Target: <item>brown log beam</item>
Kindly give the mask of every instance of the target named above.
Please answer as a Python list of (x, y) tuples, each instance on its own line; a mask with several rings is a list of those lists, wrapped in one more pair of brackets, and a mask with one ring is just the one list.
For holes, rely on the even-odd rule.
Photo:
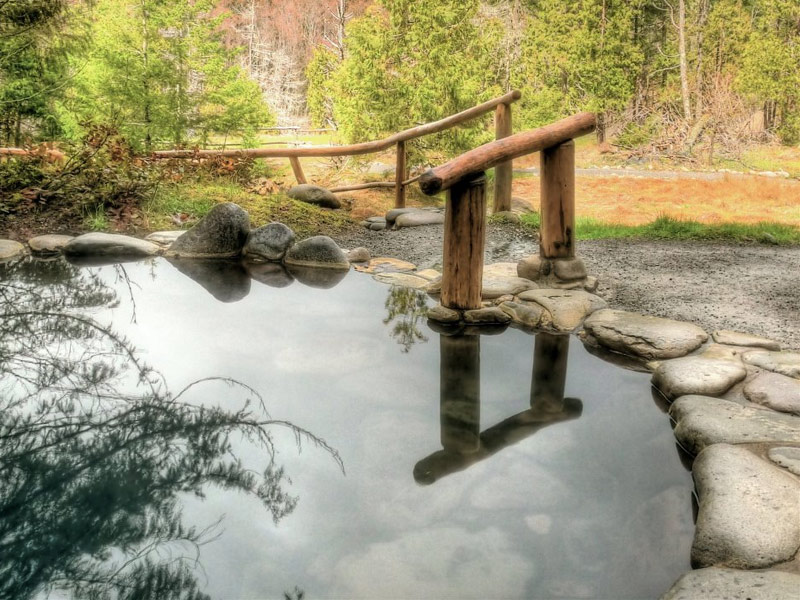
[(441, 304), (447, 308), (464, 310), (480, 308), (481, 300), (486, 212), (486, 179), (482, 172), (463, 179), (449, 189), (445, 212)]
[[(377, 182), (369, 182), (358, 184), (347, 185), (334, 188), (329, 188), (329, 191), (336, 193), (340, 192), (360, 190), (374, 188), (396, 188), (396, 182), (379, 181)], [(403, 180), (403, 186), (406, 187), (419, 180), (420, 176), (419, 175)]]
[(153, 158), (189, 158), (213, 156), (233, 157), (268, 158), (303, 157), (346, 156), (373, 153), (382, 151), (400, 142), (439, 132), (480, 116), (495, 109), (500, 104), (509, 104), (519, 99), (521, 95), (519, 91), (514, 91), (446, 118), (402, 131), (384, 139), (356, 144), (340, 146), (325, 146), (294, 148), (262, 148), (218, 151), (210, 150), (185, 150), (157, 151), (152, 153)]
[(299, 160), (297, 157), (288, 157), (296, 180), (298, 184), (306, 184), (307, 182), (306, 178)]
[[(493, 210), (494, 213), (511, 210), (512, 163), (511, 161), (498, 164), (495, 168), (495, 180)], [(504, 139), (512, 134), (512, 116), (510, 104), (502, 104), (497, 106), (495, 116), (496, 140)]]
[(542, 151), (540, 157), (540, 184), (541, 188), (540, 225), (540, 255), (545, 258), (567, 258), (575, 256), (575, 143), (571, 140)]
[(420, 177), (420, 186), (424, 193), (433, 195), (449, 188), (462, 178), (471, 173), (478, 173), (502, 163), (524, 155), (543, 150), (569, 140), (592, 132), (596, 125), (596, 117), (594, 113), (584, 112), (561, 120), (549, 125), (491, 142), (467, 152), (441, 166), (428, 170)]
[(406, 188), (403, 181), (408, 177), (407, 168), (407, 158), (405, 145), (405, 141), (401, 141), (396, 144), (396, 154), (395, 191), (395, 208), (404, 208), (406, 203)]

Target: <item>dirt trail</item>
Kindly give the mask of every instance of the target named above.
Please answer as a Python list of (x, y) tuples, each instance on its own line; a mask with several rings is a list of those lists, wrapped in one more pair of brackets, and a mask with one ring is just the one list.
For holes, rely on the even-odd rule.
[[(619, 240), (579, 241), (578, 253), (585, 261), (589, 272), (600, 279), (599, 293), (612, 307), (693, 322), (712, 332), (718, 329), (730, 329), (767, 336), (779, 341), (788, 349), (800, 349), (800, 248), (790, 247), (688, 242), (660, 242)], [(442, 249), (442, 226), (427, 226), (384, 232), (356, 231), (338, 237), (337, 242), (347, 249), (365, 245), (374, 256), (391, 256), (411, 261), (422, 268), (440, 266)], [(486, 262), (516, 261), (539, 250), (537, 238), (520, 226), (491, 224), (487, 231)]]

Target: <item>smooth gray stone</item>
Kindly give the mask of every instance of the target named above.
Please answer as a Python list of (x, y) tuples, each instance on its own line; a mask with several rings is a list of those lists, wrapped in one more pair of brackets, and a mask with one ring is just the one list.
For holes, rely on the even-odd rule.
[(542, 321), (546, 311), (540, 305), (533, 303), (522, 303), (511, 301), (500, 303), (499, 308), (511, 317), (511, 321), (515, 324), (527, 328), (534, 329), (539, 327)]
[(286, 265), (289, 274), (302, 284), (309, 287), (323, 289), (329, 289), (334, 287), (340, 283), (348, 274), (348, 270), (312, 267), (290, 264)]
[(285, 255), (288, 250), (295, 242), (296, 238), (294, 232), (282, 222), (271, 223), (250, 231), (243, 250), (245, 257), (270, 261), (280, 261)]
[(350, 263), (344, 253), (330, 237), (320, 235), (305, 239), (295, 244), (287, 251), (284, 261), (287, 265), (322, 269), (343, 270), (350, 270)]
[(191, 258), (232, 258), (240, 255), (248, 236), (250, 229), (250, 221), (248, 213), (236, 204), (230, 203), (223, 203), (214, 206), (205, 217), (176, 240), (168, 249), (166, 255), (170, 257)]
[(368, 262), (371, 260), (371, 256), (370, 252), (367, 248), (363, 247), (358, 247), (348, 252), (346, 256), (347, 256), (348, 261), (352, 263), (357, 262)]
[(506, 295), (515, 295), (528, 290), (535, 288), (536, 284), (527, 279), (514, 276), (488, 275), (484, 274), (482, 281), (482, 288), (481, 295), (483, 299), (494, 299)]
[(0, 261), (11, 260), (23, 255), (25, 251), (24, 245), (16, 241), (12, 240), (0, 239)]
[(199, 284), (218, 300), (224, 303), (231, 303), (240, 301), (249, 294), (251, 287), (251, 278), (239, 261), (206, 259), (183, 260), (179, 259), (169, 259), (170, 263), (179, 271)]
[(746, 377), (746, 369), (741, 363), (728, 360), (692, 356), (688, 356), (663, 362), (656, 368), (652, 378), (653, 385), (669, 399), (692, 394), (708, 396), (720, 396), (730, 389), (733, 385)]
[(373, 216), (367, 218), (366, 221), (370, 223), (381, 223), (386, 224), (386, 218), (381, 216)]
[(544, 308), (550, 316), (549, 324), (545, 315), (542, 325), (547, 328), (560, 332), (572, 332), (581, 325), (588, 315), (607, 306), (606, 302), (602, 298), (581, 290), (537, 289), (519, 293), (518, 299), (530, 302), (535, 302)]
[(780, 466), (785, 468), (796, 475), (800, 476), (800, 447), (780, 447), (776, 448), (771, 448), (768, 453), (768, 457), (775, 463)]
[(587, 274), (586, 268), (584, 263), (580, 258), (575, 257), (567, 259), (556, 259), (552, 261), (554, 275), (559, 279), (565, 281), (571, 281), (585, 278)]
[(262, 263), (246, 262), (245, 268), (250, 277), (254, 280), (271, 287), (280, 288), (287, 287), (293, 283), (294, 279), (288, 272), (282, 264), (269, 262)]
[(413, 207), (409, 207), (407, 208), (397, 208), (389, 210), (385, 215), (384, 219), (386, 223), (390, 225), (394, 223), (398, 216), (403, 214), (423, 211), (419, 208)]
[(395, 226), (399, 228), (404, 227), (412, 227), (428, 225), (443, 224), (445, 217), (443, 213), (427, 211), (416, 211), (399, 215), (395, 220)]
[(115, 257), (136, 258), (154, 256), (160, 252), (160, 247), (154, 243), (124, 235), (96, 232), (92, 232), (75, 237), (63, 247), (63, 253), (69, 257)]
[(755, 403), (761, 404), (776, 411), (800, 415), (800, 380), (776, 373), (770, 372), (762, 372), (746, 384), (743, 391), (748, 400)]
[(800, 548), (800, 481), (775, 466), (743, 448), (725, 444), (717, 444), (707, 448), (698, 455), (693, 465), (693, 474), (698, 497), (698, 511), (695, 536), (691, 554), (693, 564), (705, 567), (714, 565), (749, 569), (764, 568), (792, 559)]
[(495, 325), (506, 324), (510, 322), (511, 318), (510, 316), (497, 307), (488, 307), (464, 311), (463, 318), (466, 324), (484, 324)]
[(740, 444), (745, 443), (800, 443), (800, 418), (750, 406), (745, 406), (732, 401), (703, 396), (690, 395), (679, 398), (670, 406), (670, 415), (675, 423), (674, 434), (680, 445), (693, 454), (697, 454), (709, 445), (720, 443)]
[(584, 321), (584, 326), (599, 343), (619, 352), (636, 355), (650, 360), (672, 358), (683, 356), (696, 349), (708, 339), (708, 335), (700, 328), (693, 324), (617, 310), (605, 309), (596, 311)]
[(440, 303), (428, 309), (427, 318), (440, 323), (458, 323), (461, 319), (461, 314), (459, 311), (443, 307)]
[(386, 229), (386, 223), (381, 223), (375, 222), (369, 224), (369, 229), (372, 231), (382, 231)]
[(485, 278), (488, 277), (511, 277), (518, 278), (517, 269), (517, 263), (511, 262), (501, 262), (484, 265), (482, 276)]
[(185, 230), (169, 230), (167, 231), (160, 231), (154, 232), (146, 236), (145, 240), (164, 246), (168, 246), (175, 242), (178, 238), (184, 234)]
[(727, 330), (719, 330), (711, 334), (715, 342), (727, 345), (764, 348), (768, 350), (779, 351), (781, 348), (779, 342), (763, 337), (750, 334)]
[(792, 378), (800, 379), (800, 352), (751, 351), (743, 355), (744, 362), (761, 368), (770, 371), (782, 374)]
[(597, 290), (599, 282), (597, 277), (591, 276), (587, 276), (583, 284), (584, 290), (588, 292), (593, 293)]
[(55, 234), (49, 234), (34, 237), (27, 241), (32, 253), (36, 255), (51, 255), (60, 254), (63, 250), (64, 246), (72, 240), (75, 236)]
[(341, 202), (335, 194), (324, 188), (310, 184), (301, 184), (293, 187), (287, 192), (288, 196), (293, 199), (325, 208), (336, 209), (341, 208)]
[(800, 575), (779, 571), (749, 571), (712, 567), (687, 572), (677, 581), (669, 591), (662, 596), (660, 600), (797, 600), (800, 587)]
[(544, 261), (539, 254), (534, 254), (519, 261), (517, 265), (517, 273), (519, 277), (525, 278), (534, 281), (538, 280), (543, 275), (542, 271), (545, 264), (550, 265), (549, 261)]

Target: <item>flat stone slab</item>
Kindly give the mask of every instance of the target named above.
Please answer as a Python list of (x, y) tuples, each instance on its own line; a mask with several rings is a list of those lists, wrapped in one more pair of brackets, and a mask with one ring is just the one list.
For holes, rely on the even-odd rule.
[(701, 566), (723, 566), (748, 569), (763, 568), (792, 559), (800, 548), (800, 481), (744, 448), (723, 444), (717, 444), (705, 449), (694, 461), (693, 472), (698, 498), (698, 513), (691, 555), (693, 564)]
[(407, 261), (388, 257), (377, 257), (372, 259), (365, 265), (354, 265), (355, 271), (371, 274), (397, 272), (410, 272), (416, 270), (416, 265)]
[(412, 273), (397, 273), (391, 272), (389, 273), (378, 273), (372, 276), (374, 279), (382, 283), (386, 284), (415, 289), (423, 289), (428, 285), (429, 281), (424, 278)]
[(441, 277), (441, 273), (434, 269), (428, 268), (430, 269), (425, 269), (420, 271), (416, 271), (415, 275), (425, 278), (429, 281), (433, 281)]
[(481, 297), (488, 300), (498, 298), (505, 295), (515, 295), (528, 290), (535, 288), (536, 284), (527, 279), (514, 276), (491, 275), (487, 276), (485, 272), (482, 281), (482, 286)]
[(771, 448), (768, 453), (768, 456), (770, 460), (794, 474), (800, 476), (800, 447), (779, 447), (775, 448)]
[(691, 395), (678, 398), (670, 408), (670, 415), (675, 423), (674, 434), (681, 446), (693, 454), (697, 454), (709, 445), (720, 443), (738, 444), (747, 443), (800, 444), (800, 418), (763, 409), (742, 405), (732, 401), (704, 396)]
[(398, 217), (403, 214), (414, 212), (420, 212), (423, 210), (421, 208), (413, 207), (408, 207), (404, 208), (399, 208), (391, 209), (385, 213), (383, 219), (384, 223), (393, 224)]
[(541, 305), (534, 303), (521, 303), (513, 301), (506, 301), (499, 305), (500, 309), (511, 317), (512, 323), (525, 328), (535, 329), (539, 327), (547, 311)]
[(478, 309), (464, 311), (463, 316), (464, 322), (471, 324), (482, 324), (497, 325), (510, 323), (511, 317), (497, 307), (487, 307)]
[(427, 318), (440, 323), (455, 323), (459, 322), (461, 318), (461, 314), (459, 311), (447, 308), (439, 304), (428, 309)]
[(549, 323), (546, 314), (541, 325), (559, 332), (571, 332), (581, 325), (586, 317), (598, 310), (605, 308), (607, 304), (602, 298), (581, 290), (535, 289), (518, 294), (519, 300), (536, 303), (545, 309), (550, 316)]
[(483, 277), (518, 277), (517, 268), (517, 263), (513, 262), (502, 262), (486, 265), (483, 267)]
[(714, 341), (720, 344), (749, 347), (757, 347), (775, 351), (780, 350), (780, 344), (776, 341), (763, 337), (750, 334), (726, 330), (719, 330), (712, 334)]
[[(333, 239), (327, 236), (313, 236), (297, 243), (290, 247), (285, 256), (284, 263), (289, 265), (319, 269), (330, 269), (346, 271), (350, 269), (350, 263), (344, 253), (338, 246)], [(304, 283), (303, 276), (298, 276), (292, 273), (295, 278)]]
[(301, 184), (290, 188), (287, 194), (290, 198), (310, 204), (316, 205), (324, 208), (337, 209), (341, 207), (341, 202), (335, 194), (324, 188), (310, 184)]
[(794, 352), (758, 351), (747, 352), (742, 359), (747, 363), (760, 368), (785, 375), (789, 377), (800, 379), (800, 353)]
[(32, 253), (36, 255), (51, 255), (60, 254), (63, 250), (64, 246), (72, 240), (75, 236), (55, 234), (49, 234), (34, 237), (27, 241)]
[(770, 372), (762, 372), (746, 384), (743, 391), (746, 398), (752, 402), (764, 405), (776, 411), (800, 415), (800, 380), (776, 373)]
[(196, 224), (177, 239), (167, 250), (167, 256), (179, 258), (229, 258), (239, 256), (247, 240), (250, 229), (250, 221), (248, 213), (244, 209), (233, 203), (222, 203), (216, 205)]
[(399, 215), (394, 221), (395, 227), (399, 228), (404, 227), (412, 227), (428, 225), (444, 224), (445, 215), (439, 212), (425, 211), (413, 211)]
[(747, 571), (725, 568), (710, 567), (691, 571), (683, 575), (660, 600), (728, 600), (797, 600), (800, 587), (800, 575), (778, 571)]
[(681, 396), (694, 394), (708, 396), (718, 396), (723, 394), (735, 384), (746, 377), (746, 369), (740, 362), (704, 357), (689, 356), (663, 362), (656, 369), (652, 377), (652, 384), (670, 400)]
[(151, 233), (144, 238), (145, 240), (164, 246), (168, 246), (175, 242), (178, 238), (184, 234), (185, 230), (169, 230), (167, 231), (159, 231)]
[(601, 344), (619, 352), (640, 356), (649, 359), (661, 359), (681, 357), (695, 350), (708, 339), (708, 335), (700, 328), (693, 324), (618, 310), (605, 309), (596, 311), (583, 323), (586, 330)]
[(123, 235), (98, 232), (92, 232), (75, 237), (63, 247), (63, 254), (72, 257), (145, 257), (158, 255), (161, 249), (158, 245), (148, 241)]
[(18, 257), (24, 254), (25, 250), (24, 245), (13, 240), (0, 239), (0, 260), (10, 260)]

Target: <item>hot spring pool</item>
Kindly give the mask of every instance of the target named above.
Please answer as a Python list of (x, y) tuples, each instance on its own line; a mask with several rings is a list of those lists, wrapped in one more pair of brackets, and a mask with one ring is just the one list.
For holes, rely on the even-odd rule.
[[(121, 597), (184, 597), (193, 590), (214, 598), (330, 598), (657, 598), (688, 568), (693, 531), (691, 474), (682, 466), (667, 417), (652, 399), (648, 375), (612, 366), (586, 352), (579, 340), (508, 330), (499, 335), (449, 338), (429, 330), (423, 315), (425, 295), (385, 286), (355, 271), (338, 282), (306, 281), (312, 288), (269, 268), (253, 280), (238, 264), (197, 262), (181, 271), (163, 258), (120, 266), (80, 267), (61, 261), (26, 261), (0, 266), (0, 597), (8, 598), (83, 598), (101, 591), (126, 592)], [(289, 423), (325, 441), (338, 455), (282, 423), (266, 426), (272, 438), (259, 440), (257, 421), (267, 419), (256, 395), (233, 380), (259, 392), (271, 419)], [(563, 402), (557, 372), (567, 367)]]

